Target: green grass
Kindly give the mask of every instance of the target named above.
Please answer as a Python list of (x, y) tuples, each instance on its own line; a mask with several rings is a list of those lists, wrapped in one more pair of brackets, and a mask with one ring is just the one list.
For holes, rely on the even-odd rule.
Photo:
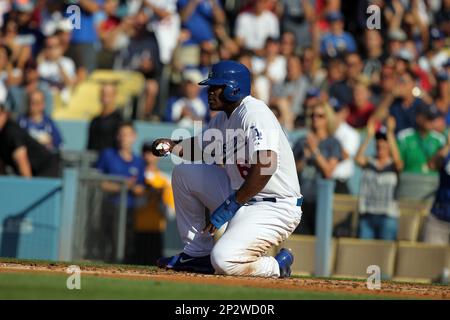
[(67, 276), (60, 274), (0, 273), (0, 299), (159, 299), (163, 300), (170, 299), (191, 299), (195, 300), (214, 299), (224, 300), (229, 299), (255, 299), (259, 300), (286, 299), (385, 299), (389, 297), (326, 292), (315, 292), (296, 290), (287, 290), (244, 287), (181, 283), (135, 279), (106, 278), (89, 275), (81, 275), (81, 290), (69, 290), (66, 286)]

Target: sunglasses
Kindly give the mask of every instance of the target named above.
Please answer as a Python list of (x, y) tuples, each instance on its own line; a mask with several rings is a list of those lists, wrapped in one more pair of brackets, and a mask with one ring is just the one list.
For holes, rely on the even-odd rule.
[(323, 113), (313, 113), (309, 116), (312, 118), (325, 118), (325, 114)]

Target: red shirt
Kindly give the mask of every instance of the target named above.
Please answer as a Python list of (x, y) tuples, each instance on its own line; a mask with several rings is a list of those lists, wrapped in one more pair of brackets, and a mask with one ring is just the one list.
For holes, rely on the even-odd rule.
[(375, 106), (370, 102), (367, 102), (362, 108), (358, 108), (353, 104), (350, 105), (350, 113), (347, 119), (347, 123), (353, 127), (356, 128), (364, 128), (367, 124), (368, 120), (372, 114), (375, 110)]

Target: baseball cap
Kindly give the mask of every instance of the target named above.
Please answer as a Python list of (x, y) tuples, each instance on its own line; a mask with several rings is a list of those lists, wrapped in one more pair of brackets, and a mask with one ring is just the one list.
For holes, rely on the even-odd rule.
[(432, 40), (441, 40), (445, 38), (445, 37), (444, 33), (440, 30), (436, 28), (432, 28), (430, 31), (430, 36)]
[(315, 87), (312, 87), (307, 90), (306, 97), (309, 98), (313, 97), (315, 98), (320, 96), (321, 91), (320, 89)]
[(335, 112), (338, 112), (342, 110), (345, 105), (337, 98), (332, 96), (333, 97), (330, 97), (328, 101), (331, 106)]
[(412, 52), (408, 49), (404, 48), (402, 48), (395, 54), (395, 58), (403, 60), (408, 62), (412, 62), (414, 60), (414, 56)]
[(383, 125), (379, 127), (375, 134), (375, 139), (377, 140), (381, 139), (383, 140), (387, 140), (387, 133), (388, 131), (386, 126)]
[(405, 32), (403, 30), (399, 29), (395, 29), (388, 32), (388, 39), (391, 41), (400, 41), (402, 42), (407, 40), (407, 36)]
[(331, 11), (333, 12), (329, 12), (326, 16), (326, 20), (330, 22), (333, 22), (343, 20), (344, 18), (341, 12), (339, 11)]
[(416, 111), (416, 115), (423, 115), (429, 120), (433, 120), (441, 116), (442, 116), (442, 114), (436, 106), (437, 105), (433, 105), (421, 104), (417, 107)]

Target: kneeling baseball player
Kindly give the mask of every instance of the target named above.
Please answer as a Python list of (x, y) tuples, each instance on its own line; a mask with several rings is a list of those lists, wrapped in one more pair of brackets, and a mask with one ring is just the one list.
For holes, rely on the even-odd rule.
[[(200, 155), (201, 163), (183, 163), (174, 168), (172, 180), (178, 229), (185, 246), (182, 253), (174, 256), (158, 259), (158, 267), (180, 271), (245, 276), (276, 277), (289, 277), (294, 257), (289, 249), (283, 249), (274, 257), (266, 255), (270, 247), (278, 245), (292, 233), (300, 222), (302, 198), (293, 155), (287, 139), (277, 119), (265, 103), (251, 96), (251, 76), (249, 70), (242, 64), (232, 61), (221, 61), (213, 66), (208, 78), (198, 84), (208, 86), (208, 102), (211, 110), (219, 111), (200, 136), (178, 141), (167, 139), (156, 139), (151, 149), (156, 156), (165, 156), (172, 153), (186, 160), (198, 160)], [(214, 243), (214, 233), (226, 224), (226, 229), (218, 241)], [(211, 212), (210, 221), (205, 221), (205, 207)], [(194, 152), (197, 147), (202, 152)], [(213, 157), (214, 161), (204, 161)]]

